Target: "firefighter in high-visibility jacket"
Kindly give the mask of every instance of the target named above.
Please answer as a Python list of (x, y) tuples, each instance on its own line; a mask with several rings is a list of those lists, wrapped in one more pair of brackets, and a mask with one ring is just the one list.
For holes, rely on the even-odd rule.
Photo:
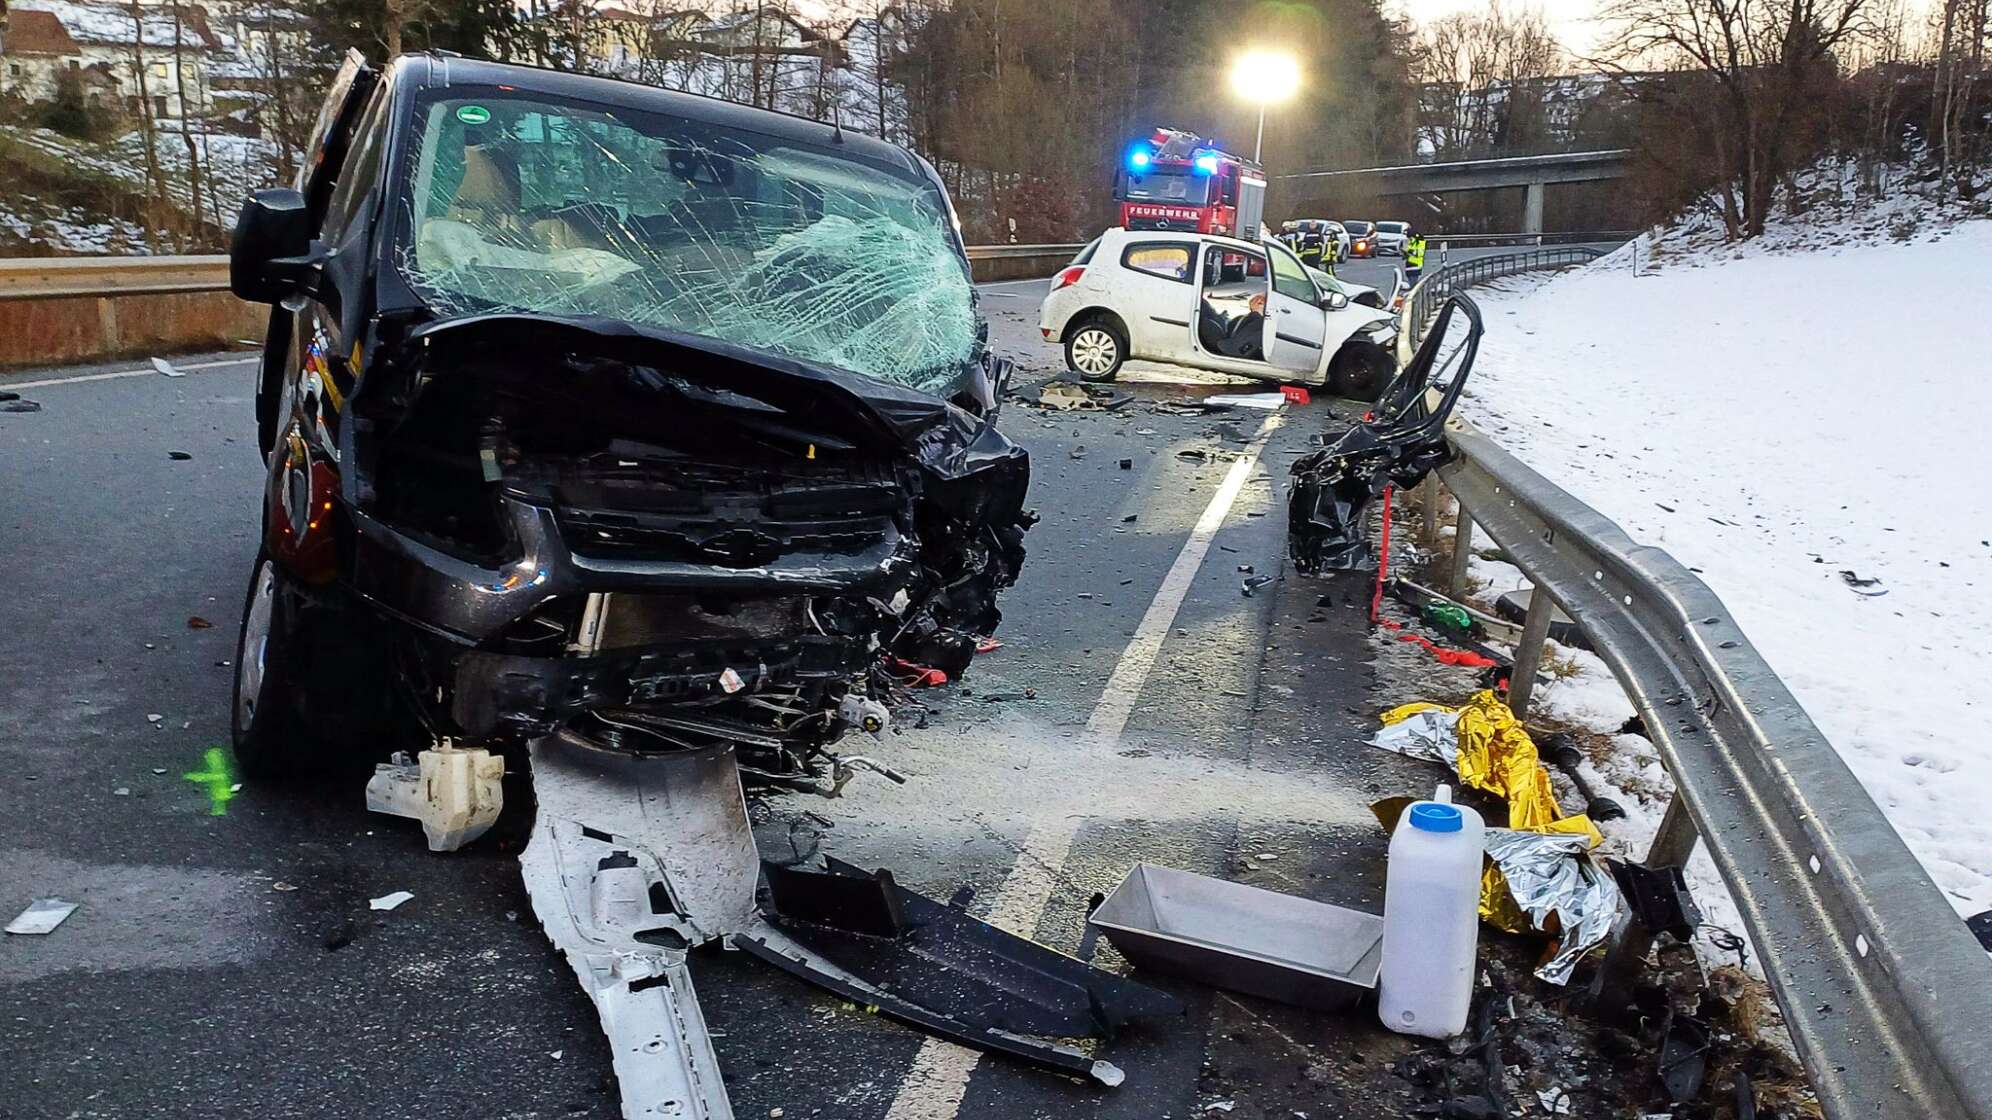
[(1407, 236), (1405, 253), (1406, 277), (1408, 281), (1415, 283), (1422, 269), (1425, 254), (1426, 244), (1423, 235), (1414, 231)]

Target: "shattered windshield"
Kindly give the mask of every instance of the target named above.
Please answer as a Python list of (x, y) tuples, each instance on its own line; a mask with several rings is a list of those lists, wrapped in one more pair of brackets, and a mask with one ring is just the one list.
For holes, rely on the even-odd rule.
[(977, 333), (969, 276), (951, 238), (946, 201), (926, 179), (907, 169), (881, 166), (829, 148), (627, 108), (543, 102), (494, 91), (478, 97), (456, 91), (418, 106), (416, 157), (408, 196), (412, 237), (401, 251), (401, 268), (415, 290), (441, 315), (507, 312), (602, 316), (719, 339), (928, 391), (946, 392), (975, 352)]

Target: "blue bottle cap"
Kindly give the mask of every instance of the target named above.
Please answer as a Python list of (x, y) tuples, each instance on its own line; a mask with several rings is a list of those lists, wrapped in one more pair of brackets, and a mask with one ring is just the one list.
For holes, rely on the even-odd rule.
[(1409, 814), (1411, 826), (1421, 830), (1436, 832), (1457, 832), (1463, 829), (1463, 816), (1459, 809), (1453, 805), (1434, 802), (1420, 802), (1410, 807)]

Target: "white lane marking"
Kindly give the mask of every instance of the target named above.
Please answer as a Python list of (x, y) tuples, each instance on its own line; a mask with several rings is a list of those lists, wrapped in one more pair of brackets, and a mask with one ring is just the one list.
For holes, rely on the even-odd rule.
[[(1284, 409), (1269, 415), (1235, 462), (1191, 532), (1115, 666), (1076, 749), (1092, 752), (1114, 750), (1200, 567), (1271, 434), (1283, 423)], [(987, 920), (992, 924), (1029, 938), (1047, 907), (1085, 816), (1051, 797), (1035, 815), (1015, 864), (1000, 886)], [(884, 1120), (955, 1120), (981, 1053), (930, 1037), (924, 1040)]]
[[(37, 388), (57, 385), (139, 377), (161, 377), (161, 373), (152, 366), (137, 369), (49, 378), (18, 382), (10, 382), (0, 378), (0, 389), (13, 390)], [(174, 368), (181, 371), (193, 371), (255, 363), (261, 360), (260, 354), (238, 358), (218, 360), (199, 363), (174, 363)]]

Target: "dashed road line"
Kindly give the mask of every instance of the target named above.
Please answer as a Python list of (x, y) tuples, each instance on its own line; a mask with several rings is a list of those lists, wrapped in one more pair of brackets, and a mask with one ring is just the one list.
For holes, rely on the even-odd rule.
[[(1113, 751), (1155, 666), (1162, 647), (1220, 527), (1255, 468), (1263, 447), (1284, 418), (1282, 409), (1269, 415), (1226, 475), (1163, 580), (1135, 632), (1122, 653), (1088, 721), (1079, 751)], [(1069, 805), (1052, 798), (1034, 817), (1016, 862), (998, 889), (987, 920), (993, 925), (1030, 937), (1048, 905), (1084, 818)], [(980, 1052), (928, 1037), (918, 1052), (884, 1120), (956, 1120)]]

